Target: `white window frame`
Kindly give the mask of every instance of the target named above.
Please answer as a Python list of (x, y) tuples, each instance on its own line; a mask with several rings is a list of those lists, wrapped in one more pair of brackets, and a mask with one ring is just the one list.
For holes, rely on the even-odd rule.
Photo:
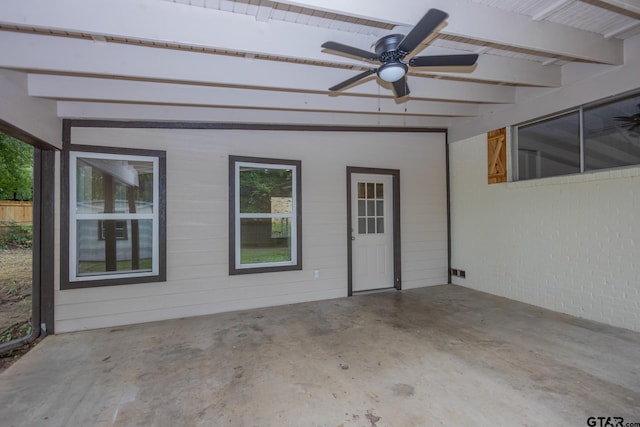
[[(159, 215), (160, 207), (160, 181), (159, 158), (154, 156), (127, 155), (80, 151), (70, 151), (69, 157), (69, 282), (94, 281), (108, 279), (120, 279), (153, 276), (159, 275), (160, 267), (160, 239), (159, 235), (160, 227)], [(80, 214), (76, 213), (77, 201), (77, 184), (76, 180), (77, 174), (77, 160), (79, 158), (152, 162), (154, 178), (153, 187), (153, 213), (116, 213)], [(77, 220), (142, 220), (152, 220), (152, 266), (151, 271), (130, 272), (110, 272), (87, 275), (77, 275)]]

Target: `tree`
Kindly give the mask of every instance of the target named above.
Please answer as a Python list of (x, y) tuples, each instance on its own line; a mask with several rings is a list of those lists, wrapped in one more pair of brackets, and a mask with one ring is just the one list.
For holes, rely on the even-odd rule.
[(33, 148), (29, 145), (7, 135), (0, 133), (0, 200), (32, 200), (33, 178)]

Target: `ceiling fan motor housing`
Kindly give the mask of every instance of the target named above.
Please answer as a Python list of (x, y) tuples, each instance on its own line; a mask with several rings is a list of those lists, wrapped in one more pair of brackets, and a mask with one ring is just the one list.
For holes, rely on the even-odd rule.
[(405, 36), (401, 34), (391, 34), (378, 40), (375, 45), (375, 51), (380, 61), (384, 64), (391, 62), (400, 62), (407, 54), (398, 50), (398, 46)]

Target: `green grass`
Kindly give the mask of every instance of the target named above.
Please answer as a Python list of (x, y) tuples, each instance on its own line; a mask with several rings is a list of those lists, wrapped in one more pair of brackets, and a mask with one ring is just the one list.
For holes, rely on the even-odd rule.
[[(105, 261), (81, 261), (79, 264), (79, 269), (78, 274), (96, 273), (105, 272)], [(116, 271), (132, 271), (131, 260), (117, 261)], [(145, 259), (140, 259), (139, 270), (150, 270), (152, 267), (152, 258), (143, 258)]]
[(278, 247), (276, 248), (241, 248), (241, 263), (244, 264), (262, 263), (273, 262), (282, 262), (291, 260), (290, 247)]

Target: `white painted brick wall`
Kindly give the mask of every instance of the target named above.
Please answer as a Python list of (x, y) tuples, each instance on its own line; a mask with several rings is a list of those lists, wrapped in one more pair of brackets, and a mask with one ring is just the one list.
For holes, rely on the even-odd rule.
[(451, 144), (451, 177), (452, 267), (466, 270), (466, 279), (454, 277), (453, 283), (588, 319), (640, 331), (640, 167), (635, 167), (577, 175), (511, 183), (487, 185), (487, 136), (484, 134)]

